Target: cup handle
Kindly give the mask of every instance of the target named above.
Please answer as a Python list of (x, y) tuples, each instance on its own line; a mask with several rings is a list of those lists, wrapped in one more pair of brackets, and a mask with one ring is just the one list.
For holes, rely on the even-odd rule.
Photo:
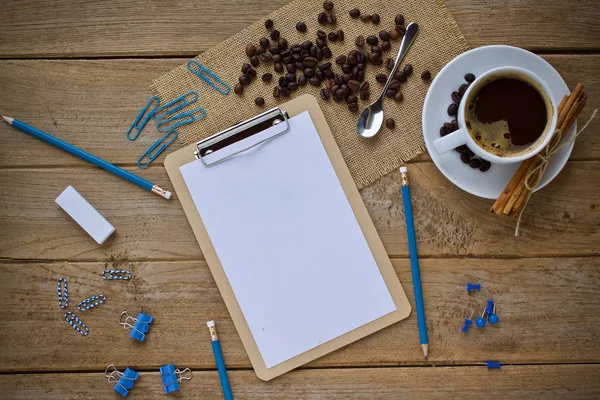
[(466, 136), (469, 135), (467, 131), (463, 129), (459, 129), (445, 136), (438, 139), (433, 142), (433, 146), (436, 152), (440, 155), (444, 154), (450, 151), (459, 146), (466, 144), (467, 142)]

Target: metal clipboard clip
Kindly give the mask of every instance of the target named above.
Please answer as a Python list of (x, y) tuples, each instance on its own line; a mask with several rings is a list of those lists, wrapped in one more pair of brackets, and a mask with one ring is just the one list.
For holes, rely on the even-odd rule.
[(196, 143), (195, 157), (203, 162), (206, 166), (210, 166), (265, 142), (283, 133), (289, 131), (289, 116), (283, 109), (276, 107), (235, 125), (218, 133)]

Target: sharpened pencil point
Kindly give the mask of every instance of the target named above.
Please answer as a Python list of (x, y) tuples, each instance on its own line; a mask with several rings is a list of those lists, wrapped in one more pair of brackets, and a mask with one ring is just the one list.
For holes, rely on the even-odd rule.
[(14, 118), (5, 116), (2, 116), (2, 117), (8, 124), (12, 125)]
[(421, 345), (423, 352), (425, 361), (426, 360), (428, 360), (428, 344), (423, 344)]

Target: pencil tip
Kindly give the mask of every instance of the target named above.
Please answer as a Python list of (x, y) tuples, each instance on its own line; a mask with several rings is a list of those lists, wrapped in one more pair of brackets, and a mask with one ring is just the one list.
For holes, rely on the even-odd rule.
[(12, 123), (14, 119), (15, 118), (4, 116), (1, 117), (8, 123), (12, 125)]

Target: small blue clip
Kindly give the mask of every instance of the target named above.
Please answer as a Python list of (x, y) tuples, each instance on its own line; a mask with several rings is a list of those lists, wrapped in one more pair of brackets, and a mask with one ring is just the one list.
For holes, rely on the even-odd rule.
[[(183, 380), (188, 380), (192, 378), (192, 372), (188, 367), (181, 371), (175, 368), (174, 364), (168, 364), (160, 367), (160, 374), (161, 374), (164, 392), (166, 394), (180, 390), (179, 383)], [(185, 372), (189, 372), (190, 376), (184, 376)]]
[[(140, 312), (136, 318), (130, 317), (126, 311), (125, 311), (121, 313), (119, 320), (119, 324), (123, 326), (125, 330), (126, 329), (131, 329), (130, 337), (139, 341), (144, 341), (146, 335), (145, 334), (149, 331), (149, 327), (153, 320), (152, 316)], [(124, 315), (125, 319), (123, 320)]]
[[(152, 119), (159, 120), (178, 111), (187, 106), (195, 102), (198, 98), (198, 94), (194, 91), (190, 91), (157, 108), (155, 108), (151, 115)], [(190, 101), (187, 97), (191, 97)]]
[[(105, 376), (108, 380), (108, 382), (115, 382), (113, 389), (114, 391), (124, 397), (128, 395), (129, 390), (133, 387), (135, 382), (140, 376), (137, 372), (127, 367), (123, 373), (117, 370), (114, 364), (110, 364), (105, 370)], [(108, 372), (111, 367), (114, 369), (111, 373)]]
[(474, 290), (479, 291), (481, 290), (481, 284), (475, 284), (467, 283), (466, 286), (467, 293), (469, 293)]
[(482, 365), (486, 365), (487, 367), (487, 369), (501, 369), (501, 361), (495, 362), (491, 360), (487, 360), (487, 362), (477, 362), (476, 364)]
[[(227, 95), (230, 91), (230, 87), (225, 83), (216, 75), (201, 64), (195, 60), (191, 60), (187, 62), (187, 66), (190, 71), (203, 80), (210, 86), (222, 94)], [(214, 82), (209, 79), (209, 77), (211, 78), (223, 87), (223, 88), (217, 86)], [(198, 69), (194, 69), (191, 65), (194, 65), (198, 67)]]
[[(202, 108), (197, 108), (174, 116), (167, 119), (163, 119), (157, 123), (156, 127), (159, 132), (167, 132), (178, 127), (203, 119), (206, 115), (206, 111)], [(177, 121), (171, 125), (164, 127), (167, 123)], [(193, 115), (198, 113), (202, 113), (197, 117)]]
[[(136, 140), (146, 125), (155, 109), (158, 107), (160, 100), (157, 96), (152, 96), (149, 100), (145, 107), (141, 110), (137, 117), (132, 124), (128, 131), (126, 135), (129, 140), (132, 141)], [(156, 104), (151, 108), (150, 107), (155, 100)], [(130, 136), (133, 130), (135, 132), (134, 136)], [(147, 113), (144, 118), (144, 116), (147, 111)]]
[[(138, 166), (141, 168), (147, 168), (167, 147), (177, 138), (178, 134), (176, 129), (171, 130), (161, 138), (159, 139), (146, 150), (138, 160)], [(148, 160), (145, 164), (141, 161), (147, 156)], [(155, 151), (156, 148), (161, 145), (162, 145), (159, 149)], [(172, 138), (168, 139), (171, 134)]]

